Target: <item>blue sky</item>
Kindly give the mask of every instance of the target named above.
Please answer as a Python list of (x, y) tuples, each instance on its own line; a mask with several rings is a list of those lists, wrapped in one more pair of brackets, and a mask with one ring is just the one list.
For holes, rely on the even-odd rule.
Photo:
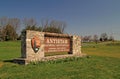
[(65, 31), (66, 33), (80, 35), (84, 36), (85, 35), (92, 35), (96, 34), (100, 35), (102, 33), (106, 32), (108, 35), (113, 34), (113, 35), (115, 38), (120, 40), (120, 0), (0, 0), (0, 18), (4, 16), (11, 18), (12, 18), (16, 17), (21, 19), (28, 18), (35, 18), (39, 23), (41, 20), (42, 19), (52, 19), (60, 21), (64, 21), (67, 23), (67, 27)]

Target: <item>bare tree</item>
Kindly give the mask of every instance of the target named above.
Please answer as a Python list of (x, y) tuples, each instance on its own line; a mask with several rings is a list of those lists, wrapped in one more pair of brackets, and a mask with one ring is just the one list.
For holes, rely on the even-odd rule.
[(49, 21), (51, 20), (47, 19), (43, 19), (42, 18), (41, 23), (42, 28), (47, 28), (49, 25)]
[(2, 29), (0, 25), (0, 41), (2, 41)]
[(50, 23), (50, 27), (55, 27), (59, 29), (60, 29), (61, 33), (63, 33), (66, 27), (66, 23), (61, 21), (52, 20)]
[(4, 40), (5, 36), (5, 32), (4, 34), (3, 30), (8, 23), (8, 18), (7, 17), (4, 17), (0, 18), (0, 39), (3, 40)]
[(12, 26), (17, 33), (20, 27), (20, 19), (16, 18), (9, 18), (8, 23), (8, 24)]
[(47, 20), (42, 20), (41, 22), (43, 29), (44, 32), (48, 32), (59, 33), (64, 33), (65, 27), (66, 27), (66, 23), (61, 21), (51, 20), (45, 19)]
[(107, 33), (102, 33), (100, 39), (100, 41), (108, 41), (108, 37)]
[(0, 18), (0, 24), (1, 28), (2, 28), (8, 24), (8, 18), (7, 17), (4, 17)]
[(97, 45), (98, 41), (98, 35), (94, 35), (93, 38), (94, 41)]
[(32, 18), (29, 19), (25, 18), (23, 20), (23, 25), (24, 23), (25, 27), (32, 26), (36, 26), (37, 24), (36, 20)]
[(8, 24), (9, 25), (6, 25), (2, 31), (3, 35), (3, 39), (7, 41), (8, 40), (17, 40), (17, 35), (16, 31), (13, 26), (12, 26)]
[(26, 30), (30, 30), (41, 31), (42, 29), (42, 27), (38, 27), (37, 24), (36, 20), (32, 18), (29, 19), (25, 18), (24, 20), (23, 18), (23, 23), (25, 26), (25, 27), (21, 32), (21, 33), (25, 33)]
[[(6, 37), (10, 37), (10, 40), (16, 40), (17, 38), (17, 33), (19, 29), (20, 25), (20, 20), (17, 18), (11, 18), (3, 17), (1, 18), (0, 19), (0, 27), (1, 25), (0, 30), (1, 34), (0, 34), (2, 39), (5, 40), (6, 40)], [(12, 39), (12, 37), (13, 37), (13, 38)]]
[(110, 34), (109, 41), (113, 41), (114, 43), (114, 37), (111, 35)]
[(86, 36), (83, 37), (83, 42), (88, 42), (88, 37)]

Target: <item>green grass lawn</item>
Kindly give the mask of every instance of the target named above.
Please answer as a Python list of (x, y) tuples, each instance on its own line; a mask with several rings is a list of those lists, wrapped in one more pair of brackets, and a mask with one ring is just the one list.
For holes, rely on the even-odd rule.
[(93, 43), (83, 43), (82, 46), (82, 50), (83, 54), (84, 52), (88, 54), (89, 55), (102, 56), (107, 57), (111, 57), (120, 58), (120, 42), (102, 42), (97, 44)]
[(20, 57), (20, 41), (15, 41), (17, 42), (0, 42), (0, 79), (120, 79), (120, 45), (115, 43), (114, 45), (112, 42), (112, 46), (110, 42), (104, 43), (100, 43), (96, 45), (97, 44), (91, 43), (83, 43), (82, 50), (83, 53), (86, 53), (91, 56), (88, 58), (82, 58), (74, 59), (67, 61), (65, 60), (67, 59), (62, 60), (52, 61), (53, 62), (38, 63), (36, 64), (32, 63), (26, 66), (22, 65), (15, 64), (10, 62), (6, 62), (5, 60), (10, 60), (15, 58)]
[(10, 60), (17, 57), (20, 57), (21, 51), (21, 42), (19, 41), (13, 41), (15, 42), (9, 41), (11, 42), (0, 42), (0, 61), (6, 60)]

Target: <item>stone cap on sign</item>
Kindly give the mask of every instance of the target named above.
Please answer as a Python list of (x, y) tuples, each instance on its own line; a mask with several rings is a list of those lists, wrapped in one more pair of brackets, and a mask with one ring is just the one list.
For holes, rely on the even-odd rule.
[[(64, 34), (60, 33), (56, 33), (44, 32), (39, 32), (45, 35), (43, 36), (54, 37), (63, 37), (70, 38), (74, 35)], [(26, 30), (25, 33), (28, 31), (36, 32), (37, 31), (30, 30)]]
[(55, 33), (44, 32), (45, 36), (56, 37), (68, 37), (68, 38), (72, 36), (72, 35), (65, 34)]

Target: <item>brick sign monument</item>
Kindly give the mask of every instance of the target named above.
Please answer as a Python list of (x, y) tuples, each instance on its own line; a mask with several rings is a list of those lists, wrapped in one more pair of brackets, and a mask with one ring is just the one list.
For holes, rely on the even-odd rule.
[[(50, 33), (46, 32), (41, 32), (28, 30), (23, 34), (21, 42), (21, 57), (16, 59), (14, 59), (14, 62), (21, 64), (28, 64), (30, 62), (38, 61), (42, 61), (49, 60), (49, 58), (53, 58), (52, 57), (57, 59), (58, 58), (62, 58), (74, 56), (79, 56), (83, 55), (81, 53), (81, 38), (78, 36), (71, 35), (65, 34)], [(68, 52), (68, 54), (66, 55), (61, 55), (49, 56), (45, 57), (45, 53), (52, 53), (55, 52)]]

